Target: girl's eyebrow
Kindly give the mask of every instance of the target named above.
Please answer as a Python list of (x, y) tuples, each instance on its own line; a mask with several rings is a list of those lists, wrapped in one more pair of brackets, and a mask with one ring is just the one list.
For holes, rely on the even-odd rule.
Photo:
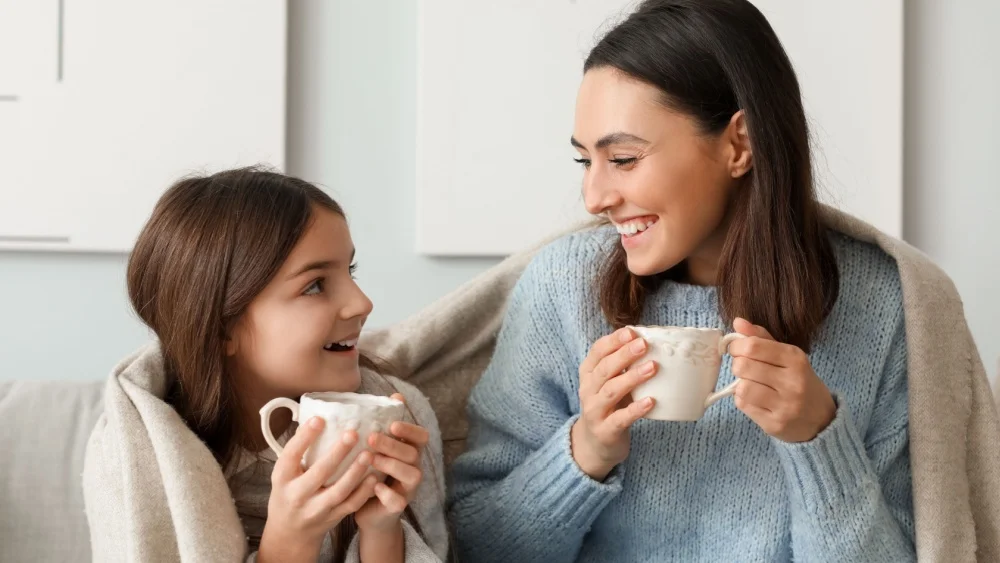
[[(317, 270), (336, 269), (339, 265), (339, 261), (335, 260), (322, 260), (308, 263), (289, 277), (289, 279), (293, 279), (311, 271)], [(356, 249), (352, 249), (350, 260), (353, 262), (356, 253)]]

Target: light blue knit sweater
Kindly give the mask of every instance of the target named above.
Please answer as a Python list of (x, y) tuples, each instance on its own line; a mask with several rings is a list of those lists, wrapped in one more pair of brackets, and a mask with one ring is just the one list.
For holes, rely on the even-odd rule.
[[(839, 299), (815, 341), (810, 359), (815, 372), (837, 396), (839, 410), (833, 422), (811, 442), (791, 445), (769, 437), (727, 399), (710, 408), (698, 423), (639, 420), (631, 433), (631, 455), (601, 483), (586, 476), (571, 458), (569, 430), (579, 414), (578, 367), (593, 341), (612, 330), (602, 318), (591, 281), (608, 244), (617, 243), (617, 234), (601, 229), (565, 237), (546, 248), (533, 260), (514, 289), (492, 361), (469, 399), (471, 430), (467, 452), (455, 462), (449, 506), (460, 556), (466, 561), (540, 562), (795, 561), (895, 562), (915, 559), (908, 439), (907, 375), (901, 287), (894, 261), (876, 247), (831, 233), (841, 274)], [(648, 299), (641, 324), (722, 328), (715, 289), (669, 282)], [(733, 380), (728, 357), (722, 367), (720, 386)]]

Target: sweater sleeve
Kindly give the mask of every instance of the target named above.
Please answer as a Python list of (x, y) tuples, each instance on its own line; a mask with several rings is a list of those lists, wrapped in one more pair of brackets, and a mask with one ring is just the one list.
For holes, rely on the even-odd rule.
[(471, 394), (468, 409), (471, 428), (466, 452), (454, 464), (448, 511), (455, 526), (457, 549), (462, 560), (482, 562), (505, 561), (558, 563), (575, 561), (588, 530), (606, 505), (621, 491), (621, 477), (617, 468), (603, 483), (593, 480), (580, 469), (571, 455), (570, 430), (576, 418), (570, 395), (578, 368), (564, 342), (567, 333), (562, 327), (552, 296), (558, 269), (543, 253), (531, 263), (513, 290), (493, 358)]
[[(443, 561), (431, 548), (409, 522), (403, 521), (402, 523), (404, 536), (404, 563), (440, 563)], [(362, 563), (360, 557), (359, 542), (360, 536), (356, 533), (347, 551), (345, 563)]]
[(867, 435), (862, 438), (844, 401), (839, 400), (836, 416), (828, 427), (810, 442), (791, 444), (774, 440), (790, 492), (792, 548), (796, 561), (915, 561), (912, 492), (908, 432), (908, 404), (905, 329), (900, 311)]

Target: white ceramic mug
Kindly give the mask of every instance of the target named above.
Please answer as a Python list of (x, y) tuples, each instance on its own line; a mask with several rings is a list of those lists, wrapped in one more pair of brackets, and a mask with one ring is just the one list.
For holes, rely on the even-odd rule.
[(282, 397), (269, 401), (260, 411), (263, 436), (273, 451), (280, 456), (283, 449), (270, 430), (270, 413), (279, 408), (291, 409), (293, 421), (307, 421), (313, 417), (325, 419), (325, 426), (322, 432), (308, 449), (302, 460), (303, 467), (308, 468), (333, 447), (342, 437), (343, 431), (354, 430), (358, 435), (358, 441), (325, 484), (329, 487), (347, 470), (358, 454), (367, 448), (367, 438), (373, 433), (388, 432), (392, 422), (404, 420), (406, 410), (403, 402), (388, 397), (350, 393), (319, 392), (303, 394), (299, 402)]
[(722, 358), (731, 342), (745, 336), (738, 333), (723, 334), (722, 330), (707, 328), (631, 326), (632, 330), (647, 342), (647, 353), (633, 365), (652, 360), (658, 365), (656, 376), (637, 386), (631, 395), (635, 401), (651, 396), (655, 401), (655, 405), (645, 418), (657, 420), (678, 421), (695, 421), (701, 418), (707, 408), (719, 400), (734, 393), (737, 381), (714, 393), (719, 376)]

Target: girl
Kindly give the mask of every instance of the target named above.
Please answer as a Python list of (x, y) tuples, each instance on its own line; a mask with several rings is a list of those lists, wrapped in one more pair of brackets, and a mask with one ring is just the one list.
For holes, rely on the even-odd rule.
[[(470, 450), (455, 463), (451, 507), (459, 553), (473, 561), (904, 561), (914, 559), (914, 530), (908, 443), (907, 356), (900, 280), (894, 260), (878, 248), (830, 230), (822, 224), (813, 185), (806, 121), (794, 71), (771, 26), (747, 0), (647, 0), (596, 45), (584, 64), (572, 140), (583, 169), (583, 195), (588, 212), (603, 218), (608, 226), (568, 236), (544, 249), (526, 270), (513, 293), (493, 360), (470, 397)], [(647, 346), (628, 326), (636, 324), (731, 328), (749, 337), (729, 346), (734, 359), (723, 364), (720, 385), (739, 378), (735, 400), (714, 405), (697, 424), (644, 420), (653, 400), (631, 401), (630, 391), (656, 374), (656, 364), (636, 362)]]
[[(242, 548), (256, 562), (329, 561), (398, 562), (441, 561), (448, 552), (442, 505), (443, 487), (440, 436), (431, 407), (415, 388), (396, 379), (379, 377), (354, 346), (373, 306), (354, 281), (355, 251), (343, 210), (321, 190), (301, 180), (266, 171), (242, 169), (179, 181), (163, 195), (138, 240), (128, 263), (128, 291), (134, 309), (157, 336), (159, 344), (120, 365), (108, 388), (106, 420), (99, 423), (88, 449), (85, 478), (96, 561), (132, 559), (159, 529), (160, 521), (148, 533), (117, 511), (101, 510), (102, 504), (120, 486), (130, 489), (163, 489), (175, 540), (170, 546), (182, 559), (198, 541), (218, 542), (209, 558), (224, 559), (232, 525), (206, 539), (197, 527), (187, 527), (179, 505), (202, 492), (176, 487), (176, 467), (190, 471), (198, 465), (198, 451), (181, 460), (159, 454), (162, 433), (151, 428), (161, 417), (143, 415), (135, 424), (145, 426), (156, 455), (154, 471), (131, 474), (124, 486), (101, 476), (116, 470), (107, 454), (121, 410), (115, 391), (122, 388), (137, 409), (145, 400), (171, 407), (185, 424), (171, 427), (168, 438), (181, 444), (193, 432), (210, 451), (218, 465), (204, 471), (223, 476), (232, 498), (226, 507), (207, 505), (195, 516), (212, 525), (238, 513)], [(272, 432), (288, 443), (277, 460), (263, 442), (258, 410), (273, 397), (297, 397), (311, 390), (391, 394), (407, 403), (415, 423), (394, 423), (388, 434), (373, 435), (348, 472), (330, 487), (322, 486), (358, 439), (356, 432), (344, 432), (340, 445), (306, 471), (300, 465), (303, 454), (324, 428), (322, 419), (311, 419), (296, 428), (284, 408), (272, 418)], [(125, 493), (121, 502), (137, 514), (163, 509), (159, 506), (128, 506), (136, 496)], [(145, 547), (157, 559), (174, 559), (164, 547)], [(209, 494), (224, 481), (196, 477)], [(384, 484), (364, 475), (372, 467), (388, 476)], [(123, 530), (135, 530), (134, 535), (116, 543), (104, 537), (122, 537)], [(125, 433), (143, 436), (143, 428), (123, 428)]]

